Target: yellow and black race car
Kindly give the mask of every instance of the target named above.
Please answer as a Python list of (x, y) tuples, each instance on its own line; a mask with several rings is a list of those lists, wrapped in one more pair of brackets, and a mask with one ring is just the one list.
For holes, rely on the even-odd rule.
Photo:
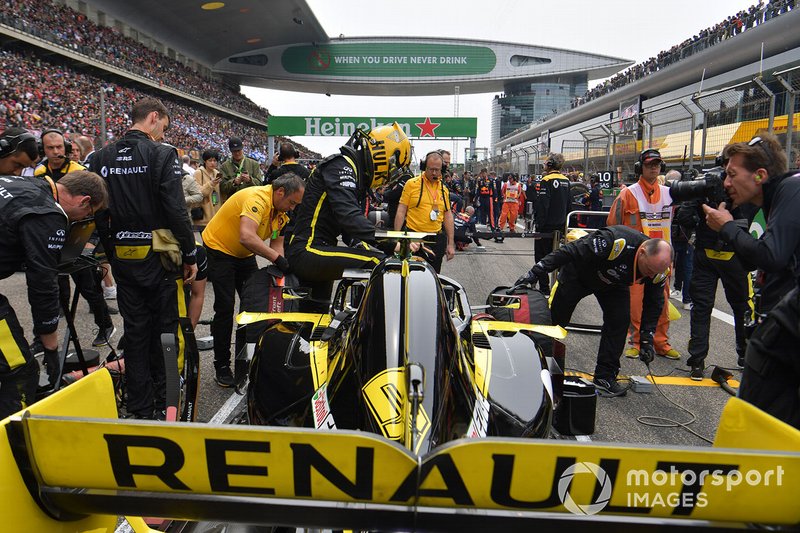
[[(288, 313), (240, 315), (239, 324), (265, 319), (271, 323), (259, 340), (250, 369), (248, 408), (250, 423), (263, 425), (364, 430), (379, 434), (417, 453), (425, 453), (449, 441), (466, 437), (549, 437), (555, 400), (550, 370), (561, 373), (553, 359), (545, 357), (532, 332), (563, 338), (567, 332), (556, 326), (500, 322), (485, 314), (473, 314), (462, 286), (454, 280), (439, 275), (425, 262), (400, 253), (383, 261), (372, 271), (346, 272), (337, 289), (330, 314)], [(426, 235), (392, 232), (387, 237), (400, 240), (402, 248)]]

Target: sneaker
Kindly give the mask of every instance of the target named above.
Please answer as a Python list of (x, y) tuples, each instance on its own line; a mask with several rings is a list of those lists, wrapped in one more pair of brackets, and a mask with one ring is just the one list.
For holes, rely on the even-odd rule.
[(737, 359), (737, 366), (741, 368), (744, 368), (745, 366), (745, 356), (738, 356)]
[(667, 358), (667, 359), (678, 360), (680, 359), (680, 353), (676, 350), (674, 348), (670, 348), (670, 349), (663, 353), (658, 353), (659, 356)]
[(638, 358), (639, 356), (639, 349), (635, 347), (631, 346), (624, 351), (624, 356), (628, 358)]
[(693, 306), (693, 303), (691, 302), (684, 302), (683, 305), (683, 309), (686, 310), (692, 310)]
[(115, 285), (110, 287), (103, 286), (102, 291), (103, 289), (103, 295), (104, 299), (109, 300), (116, 299), (117, 297), (117, 288)]
[(627, 388), (622, 386), (614, 379), (610, 379), (596, 378), (595, 376), (593, 382), (599, 394), (605, 397), (617, 397), (626, 396), (627, 392)]
[(92, 343), (92, 347), (99, 347), (108, 345), (111, 338), (116, 331), (116, 329), (113, 325), (106, 328), (99, 328), (98, 332)]
[(35, 356), (44, 353), (44, 347), (39, 337), (35, 337), (34, 340), (30, 346), (30, 350), (33, 356)]
[(486, 247), (482, 245), (478, 245), (477, 247), (476, 245), (476, 250), (481, 252), (485, 252), (486, 251)]
[(702, 381), (704, 378), (704, 365), (692, 365), (690, 373), (690, 378), (694, 381)]
[(674, 289), (670, 291), (670, 298), (673, 299), (678, 300), (682, 300), (682, 293), (680, 290)]
[(216, 375), (215, 380), (218, 385), (225, 388), (232, 387), (235, 383), (233, 375), (231, 370), (229, 366), (224, 367), (216, 369)]

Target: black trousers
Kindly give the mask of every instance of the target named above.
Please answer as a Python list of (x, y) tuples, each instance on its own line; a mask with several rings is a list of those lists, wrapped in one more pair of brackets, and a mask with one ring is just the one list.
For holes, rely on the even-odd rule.
[[(75, 284), (76, 289), (80, 294), (88, 303), (93, 315), (95, 323), (101, 329), (110, 328), (113, 324), (109, 311), (100, 286), (100, 280), (94, 268), (86, 268), (72, 273), (71, 276)], [(58, 276), (59, 286), (62, 298), (69, 302), (70, 289), (68, 277), (64, 276)]]
[[(244, 258), (237, 258), (206, 246), (208, 265), (208, 277), (212, 284), (214, 292), (214, 315), (211, 326), (211, 333), (214, 340), (214, 365), (217, 370), (231, 365), (231, 351), (230, 347), (233, 328), (235, 293), (241, 297), (244, 283), (258, 268), (255, 256)], [(241, 349), (245, 344), (244, 331), (237, 329), (236, 338), (236, 350)]]
[[(554, 238), (552, 236), (548, 237), (535, 238), (534, 242), (534, 254), (535, 262), (537, 263), (546, 256), (553, 251), (553, 244)], [(545, 293), (550, 292), (549, 282), (544, 286), (545, 280), (540, 280), (540, 290)], [(552, 231), (550, 230), (539, 230), (537, 227), (537, 231)]]
[(690, 356), (687, 361), (688, 366), (703, 364), (709, 349), (709, 338), (711, 314), (713, 309), (718, 281), (721, 279), (726, 298), (733, 311), (736, 349), (738, 356), (744, 356), (746, 347), (744, 325), (745, 316), (750, 310), (750, 285), (749, 276), (736, 255), (727, 260), (709, 258), (704, 248), (696, 248), (694, 253), (692, 277), (690, 281), (690, 296), (693, 304), (690, 321), (690, 338), (688, 348)]
[(620, 367), (619, 361), (624, 347), (630, 319), (630, 295), (628, 286), (610, 285), (597, 289), (586, 286), (579, 278), (574, 264), (568, 264), (561, 269), (558, 285), (553, 296), (550, 309), (553, 323), (564, 327), (569, 323), (576, 306), (586, 296), (593, 293), (603, 312), (603, 324), (594, 374), (596, 378), (615, 380)]
[(330, 301), (334, 281), (341, 279), (344, 269), (372, 269), (385, 257), (384, 253), (366, 249), (309, 244), (305, 241), (293, 241), (287, 249), (287, 258), (292, 268), (292, 272), (298, 277), (301, 286), (311, 288), (311, 299), (307, 301), (302, 301), (300, 307), (302, 312), (327, 312)]
[(31, 353), (22, 328), (13, 309), (4, 295), (0, 294), (0, 420), (26, 407), (34, 402), (37, 388), (39, 371), (38, 365)]
[(164, 278), (155, 286), (140, 286), (126, 282), (121, 279), (117, 280), (117, 300), (125, 331), (125, 369), (127, 389), (127, 412), (151, 419), (154, 409), (161, 410), (165, 408), (166, 381), (164, 357), (160, 337), (163, 332), (177, 336), (179, 366), (183, 359), (184, 345), (182, 332), (179, 332), (178, 321), (179, 313), (185, 314), (186, 304), (182, 280), (173, 274), (165, 274)]
[(742, 377), (738, 395), (741, 399), (750, 403), (800, 430), (800, 334), (797, 329), (798, 316), (794, 317), (794, 325), (792, 329), (783, 326), (770, 315), (757, 328), (749, 341), (746, 352), (746, 362)]

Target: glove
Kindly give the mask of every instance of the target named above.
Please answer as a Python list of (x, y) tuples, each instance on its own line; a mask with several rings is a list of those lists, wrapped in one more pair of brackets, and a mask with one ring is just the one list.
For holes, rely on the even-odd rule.
[(43, 360), (45, 364), (48, 377), (48, 382), (51, 387), (55, 385), (59, 378), (59, 372), (58, 349), (52, 349), (52, 350), (45, 348), (43, 352)]
[(291, 269), (290, 265), (287, 259), (283, 256), (279, 256), (273, 263), (285, 274), (290, 273)]
[(524, 285), (530, 285), (531, 287), (535, 287), (537, 282), (541, 283), (541, 280), (546, 279), (547, 273), (537, 262), (527, 273), (521, 277), (515, 282), (515, 286)]
[(648, 365), (655, 359), (655, 352), (652, 333), (640, 332), (640, 340), (639, 357), (641, 361)]

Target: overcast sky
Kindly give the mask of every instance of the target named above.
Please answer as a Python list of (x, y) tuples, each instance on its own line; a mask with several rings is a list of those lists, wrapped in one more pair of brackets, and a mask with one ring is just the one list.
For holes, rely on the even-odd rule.
[[(738, 12), (754, 4), (754, 0), (672, 0), (664, 3), (647, 0), (571, 0), (561, 1), (521, 0), (458, 0), (446, 2), (415, 0), (350, 0), (346, 2), (326, 0), (306, 0), (329, 37), (391, 36), (465, 38), (549, 46), (608, 55), (641, 62)], [(398, 98), (332, 95), (268, 90), (244, 87), (245, 94), (273, 114), (281, 116), (454, 116), (454, 95)], [(477, 147), (489, 147), (490, 137), (491, 102), (494, 93), (459, 96), (459, 117), (478, 117)], [(325, 156), (338, 150), (344, 139), (327, 137), (294, 137), (297, 141)], [(455, 148), (452, 141), (429, 141), (413, 141), (417, 155), (443, 146), (454, 152), (454, 162), (461, 162), (467, 142), (461, 140)]]

